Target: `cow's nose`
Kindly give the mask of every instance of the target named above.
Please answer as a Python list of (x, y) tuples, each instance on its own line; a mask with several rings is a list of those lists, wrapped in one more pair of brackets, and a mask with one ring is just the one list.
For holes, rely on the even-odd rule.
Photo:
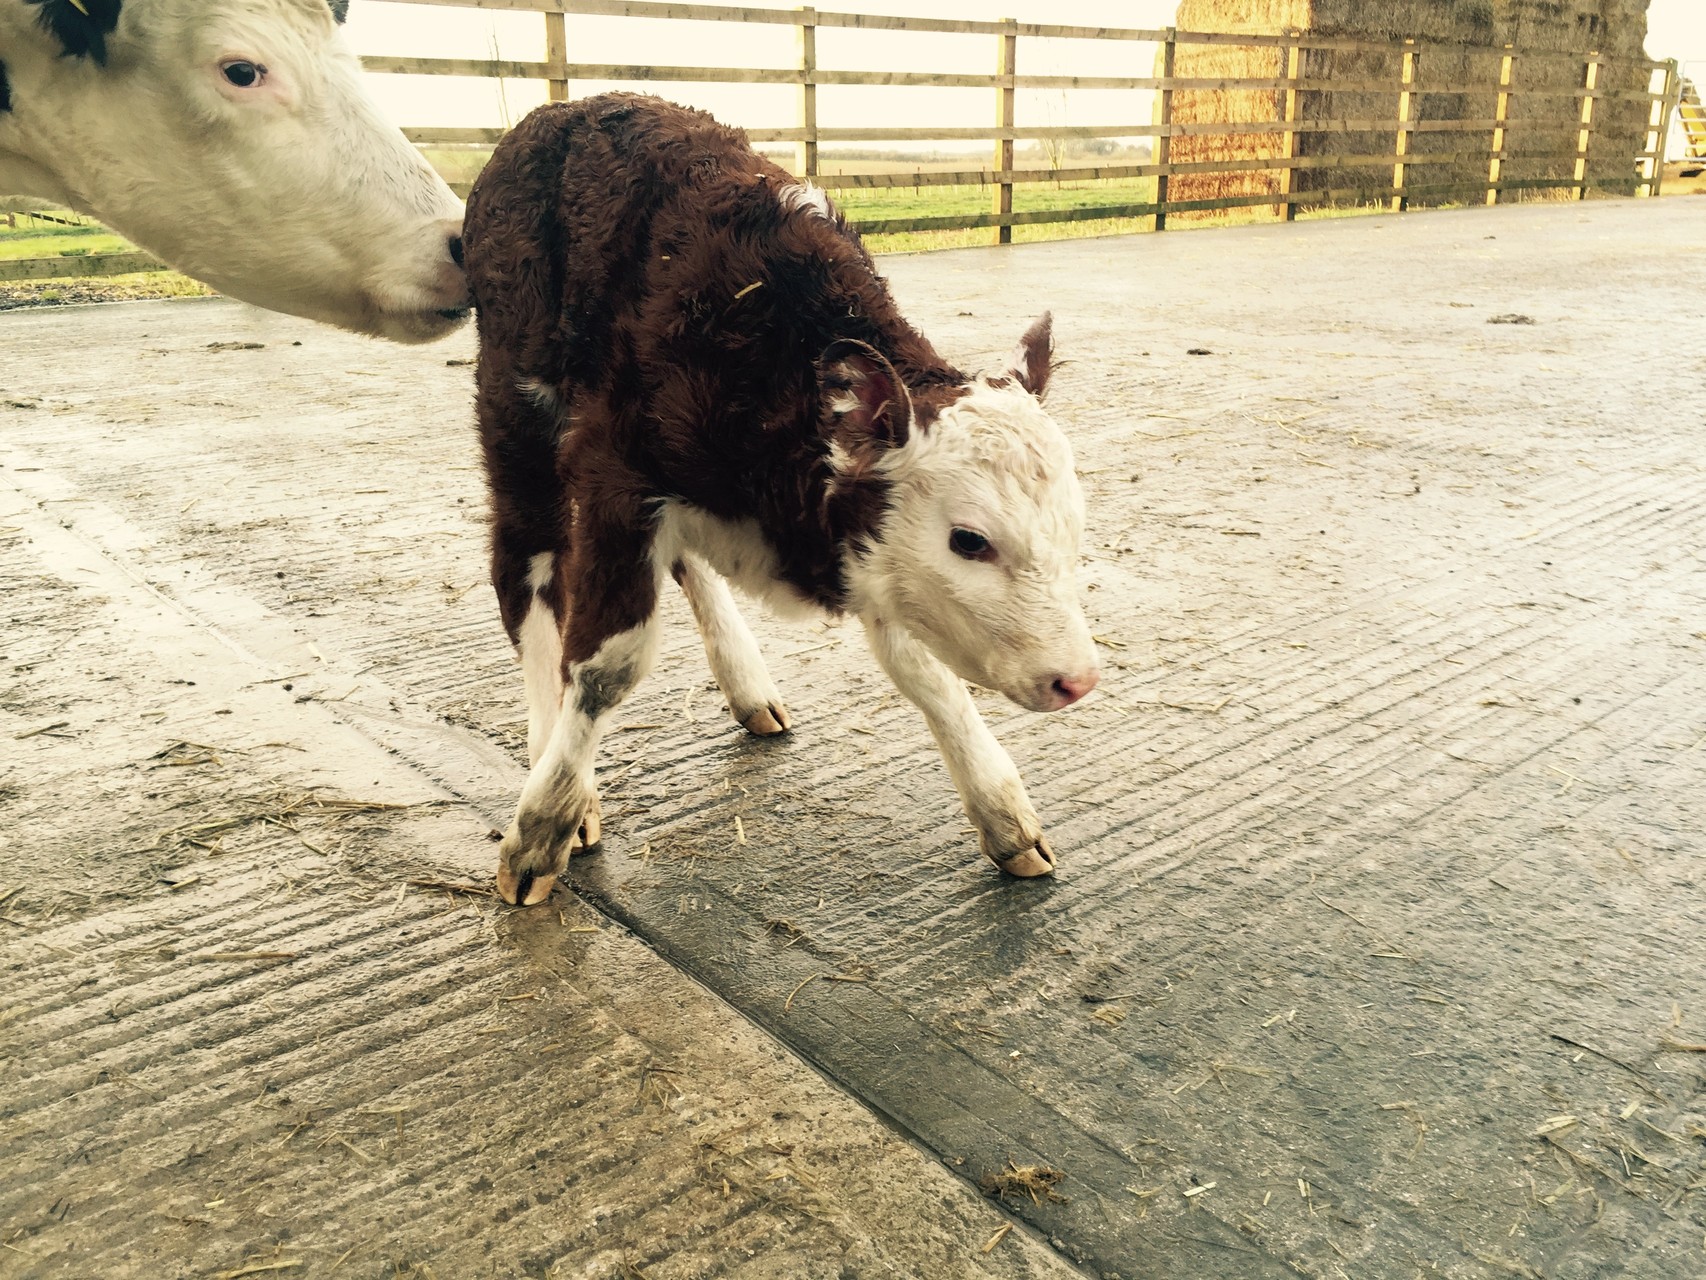
[(1100, 675), (1099, 670), (1093, 669), (1086, 674), (1077, 676), (1059, 675), (1052, 681), (1051, 688), (1057, 700), (1058, 707), (1068, 706), (1078, 701), (1095, 688), (1099, 681)]
[(461, 234), (454, 234), (449, 237), (448, 247), (449, 256), (458, 267), (464, 266), (464, 248)]

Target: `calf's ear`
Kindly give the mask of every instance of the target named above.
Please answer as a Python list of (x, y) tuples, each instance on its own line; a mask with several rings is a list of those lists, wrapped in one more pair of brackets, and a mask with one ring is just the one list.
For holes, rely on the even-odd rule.
[(1046, 311), (1027, 329), (1009, 356), (1007, 372), (1038, 400), (1043, 399), (1053, 365), (1052, 313)]
[(872, 346), (853, 339), (841, 339), (830, 345), (817, 362), (821, 411), (834, 439), (858, 462), (870, 462), (886, 450), (902, 447), (907, 442), (912, 414), (910, 397), (901, 379), (886, 358)]

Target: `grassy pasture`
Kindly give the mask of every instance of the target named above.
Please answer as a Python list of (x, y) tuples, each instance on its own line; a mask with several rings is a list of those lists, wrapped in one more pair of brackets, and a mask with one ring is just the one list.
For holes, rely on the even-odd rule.
[[(135, 250), (132, 244), (93, 221), (66, 210), (38, 209), (32, 211), (0, 212), (0, 266), (8, 261), (61, 257), (73, 259)], [(57, 305), (82, 302), (207, 295), (213, 291), (172, 271), (155, 271), (105, 277), (34, 280), (9, 283), (0, 280), (0, 310), (24, 306)]]
[[(88, 219), (62, 211), (38, 208), (8, 214), (0, 207), (0, 269), (8, 260), (94, 256), (133, 249), (127, 241)], [(988, 185), (921, 185), (877, 188), (842, 188), (831, 192), (837, 205), (854, 222), (985, 214), (992, 210), (995, 189)], [(173, 272), (149, 272), (114, 277), (0, 282), (0, 310), (20, 306), (207, 294), (210, 290)], [(1157, 197), (1154, 178), (1084, 182), (1028, 182), (1014, 185), (1013, 208), (1020, 212), (1061, 209), (1084, 210), (1152, 202)], [(846, 154), (826, 151), (820, 158), (824, 175), (974, 171), (989, 162), (983, 154), (937, 154), (923, 157), (897, 153)], [(871, 233), (864, 237), (873, 253), (911, 252), (990, 244), (995, 232), (987, 228)], [(1015, 243), (1136, 233), (1153, 229), (1152, 217), (1097, 218), (1013, 227)], [(465, 190), (485, 164), (489, 151), (483, 148), (433, 148), (424, 153), (447, 180)], [(1180, 230), (1268, 221), (1274, 216), (1270, 206), (1223, 211), (1209, 218), (1173, 221)], [(1136, 153), (1111, 156), (1070, 156), (1062, 159), (1065, 166), (1132, 164), (1142, 159)], [(1302, 220), (1376, 212), (1378, 204), (1299, 210)], [(1706, 180), (1673, 180), (1665, 191), (1678, 194), (1706, 186)], [(791, 160), (791, 152), (772, 156), (782, 163)], [(1021, 166), (1037, 158), (1021, 156)]]

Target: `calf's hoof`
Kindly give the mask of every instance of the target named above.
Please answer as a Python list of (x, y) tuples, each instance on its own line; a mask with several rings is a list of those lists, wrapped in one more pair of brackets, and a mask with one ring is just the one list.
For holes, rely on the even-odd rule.
[(554, 890), (557, 878), (555, 874), (540, 875), (525, 869), (518, 873), (500, 864), (496, 876), (499, 895), (508, 904), (518, 906), (529, 906), (544, 902)]
[(1055, 860), (1052, 850), (1045, 838), (1039, 836), (1034, 846), (1001, 858), (990, 852), (991, 859), (1001, 871), (1008, 875), (1020, 878), (1034, 878), (1052, 874), (1055, 869)]
[(779, 701), (775, 701), (737, 717), (744, 728), (753, 735), (762, 737), (775, 736), (791, 729), (791, 718), (785, 706)]
[(588, 851), (601, 840), (601, 825), (598, 801), (595, 796), (572, 836), (564, 839), (552, 819), (524, 821), (519, 813), (500, 846), (496, 882), (501, 899), (512, 905), (529, 906), (543, 902), (550, 896), (573, 851)]

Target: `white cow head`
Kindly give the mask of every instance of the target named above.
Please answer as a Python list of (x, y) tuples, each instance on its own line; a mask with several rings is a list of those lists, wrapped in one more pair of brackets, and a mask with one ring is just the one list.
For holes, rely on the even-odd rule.
[(339, 31), (348, 0), (0, 0), (0, 49), (7, 100), (0, 112), (0, 192), (57, 198), (104, 221), (169, 264), (233, 296), (266, 307), (406, 342), (439, 337), (464, 318), (469, 299), (460, 267), (460, 204), (445, 184), (379, 111), (362, 86), (360, 66)]
[(918, 426), (904, 383), (879, 353), (859, 343), (838, 342), (824, 358), (837, 424), (838, 465), (874, 469), (891, 483), (889, 505), (876, 538), (851, 567), (856, 608), (901, 623), (957, 674), (1035, 711), (1055, 710), (1075, 702), (1098, 683), (1099, 671), (1092, 638), (1076, 596), (1075, 571), (1085, 510), (1067, 438), (1040, 404), (1050, 371), (1050, 319), (1046, 314), (1024, 335), (1003, 375), (974, 381), (928, 425)]

